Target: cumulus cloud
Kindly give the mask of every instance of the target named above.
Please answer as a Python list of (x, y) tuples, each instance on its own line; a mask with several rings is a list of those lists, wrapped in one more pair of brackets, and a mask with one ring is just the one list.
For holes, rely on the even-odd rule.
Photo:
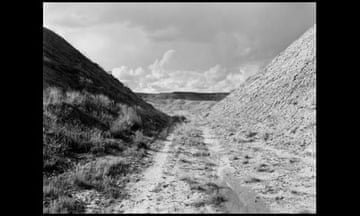
[(218, 64), (204, 71), (188, 70), (169, 70), (164, 67), (170, 63), (175, 53), (175, 50), (171, 49), (164, 53), (161, 59), (157, 59), (146, 68), (139, 67), (135, 69), (129, 68), (126, 66), (121, 66), (112, 70), (112, 75), (137, 92), (152, 92), (187, 91), (210, 92), (219, 92), (230, 91), (238, 86), (249, 76), (257, 72), (259, 65), (255, 64), (244, 65), (238, 68), (230, 70)]
[(170, 60), (173, 55), (175, 51), (176, 50), (171, 49), (164, 53), (164, 54), (160, 60), (156, 59), (154, 63), (148, 66), (149, 70), (151, 70), (151, 73), (155, 78), (160, 79), (158, 78), (163, 78), (168, 75), (167, 74), (164, 67)]
[(145, 70), (144, 69), (140, 67), (134, 70), (135, 69), (130, 69), (126, 66), (121, 66), (121, 67), (113, 69), (112, 72), (112, 74), (116, 77), (120, 78), (125, 81), (130, 80), (131, 80), (135, 77), (140, 77), (146, 74)]

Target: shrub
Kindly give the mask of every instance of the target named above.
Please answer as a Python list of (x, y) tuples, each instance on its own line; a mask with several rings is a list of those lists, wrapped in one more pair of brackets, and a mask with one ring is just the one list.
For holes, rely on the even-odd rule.
[(111, 100), (106, 96), (102, 94), (98, 94), (100, 95), (95, 95), (94, 97), (94, 101), (98, 104), (100, 104), (105, 107), (108, 107), (114, 105), (114, 101)]
[(181, 123), (186, 121), (186, 117), (184, 116), (182, 116), (176, 115), (172, 117), (173, 122), (176, 123)]
[(71, 162), (65, 158), (54, 155), (52, 155), (54, 156), (46, 159), (44, 159), (43, 167), (43, 171), (46, 173), (61, 173), (70, 168), (71, 166)]
[(129, 126), (127, 122), (123, 119), (122, 118), (118, 118), (118, 119), (114, 121), (110, 128), (110, 132), (113, 137), (115, 138), (119, 138), (124, 139), (128, 137), (129, 133)]
[(65, 94), (65, 102), (71, 104), (78, 105), (83, 104), (86, 99), (86, 96), (77, 91), (67, 91)]
[(84, 189), (90, 189), (95, 187), (96, 186), (94, 180), (96, 175), (98, 175), (98, 173), (91, 167), (92, 163), (91, 163), (86, 166), (79, 166), (81, 165), (76, 166), (75, 172), (73, 174), (73, 184), (78, 187)]
[(93, 154), (97, 155), (112, 154), (116, 154), (125, 150), (126, 146), (126, 144), (120, 140), (99, 140), (101, 141), (94, 142), (92, 147), (90, 151)]
[(148, 149), (148, 143), (151, 141), (146, 137), (144, 136), (142, 132), (138, 130), (137, 132), (136, 130), (133, 140), (134, 144), (138, 147), (136, 148), (141, 148)]
[(117, 162), (110, 164), (108, 169), (106, 171), (106, 176), (108, 176), (114, 178), (118, 176), (122, 176), (127, 174), (130, 169), (130, 164), (127, 163), (123, 161), (117, 161)]
[(96, 155), (98, 156), (104, 154), (105, 154), (106, 150), (105, 151), (105, 147), (102, 142), (98, 142), (96, 143), (91, 147), (90, 151), (91, 153)]
[(49, 199), (54, 199), (58, 197), (62, 192), (60, 188), (55, 185), (53, 184), (55, 183), (50, 182), (49, 184), (45, 185), (43, 185), (43, 196), (46, 197), (51, 198)]
[(49, 179), (45, 177), (44, 180), (43, 188), (43, 192), (44, 212), (46, 208), (47, 210), (45, 211), (49, 211), (52, 213), (57, 213), (58, 210), (56, 210), (59, 203), (55, 201), (57, 200), (61, 197), (67, 196), (72, 186), (72, 176), (70, 175), (65, 175), (63, 174), (50, 179)]
[(44, 213), (83, 213), (85, 209), (85, 204), (82, 202), (66, 196), (62, 196), (57, 199), (51, 202), (49, 206), (44, 208)]
[(65, 97), (64, 93), (61, 89), (57, 88), (48, 88), (44, 90), (43, 91), (43, 105), (52, 104), (57, 104), (62, 102), (63, 100), (64, 102)]
[(75, 171), (73, 175), (73, 181), (75, 185), (81, 188), (87, 188), (85, 189), (95, 188), (100, 191), (104, 190), (107, 186), (106, 184), (110, 182), (113, 183), (111, 179), (115, 179), (118, 177), (126, 175), (130, 170), (130, 165), (121, 159), (114, 157), (106, 157), (108, 158), (101, 159), (97, 161), (91, 162), (83, 166), (77, 166)]
[(58, 146), (57, 150), (55, 151), (61, 152), (66, 155), (70, 155), (73, 153), (84, 153), (89, 151), (91, 147), (91, 143), (90, 140), (93, 135), (90, 130), (89, 132), (78, 130), (75, 128), (61, 127), (57, 127), (59, 128), (54, 128), (55, 130), (50, 134), (45, 133), (44, 136), (48, 139), (48, 144), (52, 144), (50, 143), (53, 142), (53, 144)]
[(142, 125), (142, 121), (141, 118), (138, 114), (138, 108), (136, 107), (131, 107), (126, 105), (122, 105), (121, 108), (122, 114), (124, 117), (125, 121), (126, 121), (132, 124), (136, 124), (140, 126)]
[(104, 191), (107, 196), (108, 194), (111, 198), (118, 199), (123, 193), (123, 192), (119, 187), (117, 184), (117, 180), (113, 178), (106, 176), (104, 176), (102, 186), (102, 191)]
[(132, 131), (138, 130), (138, 129), (142, 128), (142, 121), (135, 108), (124, 105), (121, 106), (121, 113), (120, 113), (118, 118), (114, 121), (110, 128), (110, 132), (114, 138), (128, 138), (129, 135), (131, 135)]
[(116, 157), (106, 157), (95, 162), (91, 162), (83, 166), (77, 166), (76, 171), (73, 173), (72, 178), (73, 184), (78, 187), (84, 189), (95, 189), (100, 192), (102, 192), (106, 195), (110, 195), (111, 197), (116, 199), (123, 195), (125, 191), (122, 191), (119, 185), (122, 181), (118, 181), (122, 178), (125, 177), (128, 173), (133, 171), (130, 164)]
[(211, 204), (215, 205), (215, 206), (219, 205), (224, 202), (227, 201), (226, 198), (220, 195), (217, 195), (213, 197), (212, 198), (209, 202)]

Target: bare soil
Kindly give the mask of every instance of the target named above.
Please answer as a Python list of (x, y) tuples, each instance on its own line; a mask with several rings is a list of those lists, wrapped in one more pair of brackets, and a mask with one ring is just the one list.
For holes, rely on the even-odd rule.
[(124, 199), (107, 208), (105, 212), (110, 213), (243, 213), (270, 212), (263, 201), (257, 198), (255, 193), (249, 188), (241, 187), (237, 182), (233, 176), (234, 169), (232, 168), (228, 157), (223, 150), (215, 136), (213, 136), (209, 128), (205, 127), (197, 118), (192, 121), (177, 127), (164, 143), (164, 147), (153, 155), (154, 163), (142, 173), (140, 179), (127, 185), (127, 190), (130, 195), (129, 199)]

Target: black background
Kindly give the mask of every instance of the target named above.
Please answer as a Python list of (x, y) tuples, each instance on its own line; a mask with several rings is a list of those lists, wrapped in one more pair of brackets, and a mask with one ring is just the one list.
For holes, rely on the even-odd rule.
[[(1, 107), (6, 109), (1, 116), (6, 117), (6, 121), (2, 121), (1, 158), (4, 160), (1, 165), (1, 179), (6, 181), (1, 186), (2, 195), (1, 210), (9, 212), (2, 214), (42, 215), (42, 72), (42, 25), (43, 13), (41, 1), (14, 1), (12, 6), (2, 4), (2, 22), (1, 35), (6, 37), (1, 42), (7, 49), (1, 49), (3, 58), (2, 65), (6, 65), (6, 68), (2, 67), (1, 74), (2, 94)], [(317, 16), (316, 24), (317, 66), (316, 70), (317, 78), (317, 180), (317, 212), (326, 215), (330, 213), (342, 215), (347, 215), (347, 211), (356, 206), (349, 202), (358, 200), (348, 195), (339, 195), (338, 192), (346, 192), (355, 193), (358, 168), (346, 172), (346, 166), (340, 165), (343, 157), (348, 158), (351, 152), (358, 153), (355, 149), (357, 142), (344, 141), (357, 133), (349, 134), (350, 124), (339, 124), (338, 119), (343, 120), (349, 107), (356, 107), (356, 103), (350, 106), (346, 102), (356, 102), (356, 97), (348, 100), (346, 96), (352, 92), (340, 93), (347, 85), (357, 88), (357, 85), (350, 85), (351, 80), (356, 80), (356, 69), (346, 69), (346, 66), (354, 66), (358, 62), (347, 59), (351, 56), (350, 52), (342, 52), (335, 49), (345, 47), (355, 49), (356, 41), (352, 42), (349, 36), (357, 36), (355, 24), (347, 28), (348, 21), (340, 21), (349, 14), (357, 15), (340, 8), (346, 5), (351, 8), (349, 4), (319, 0), (317, 4)], [(350, 120), (356, 121), (354, 114)], [(340, 108), (346, 108), (345, 112), (340, 110)], [(343, 40), (339, 35), (347, 37)], [(347, 132), (340, 132), (343, 128)], [(336, 67), (339, 62), (341, 67)], [(337, 140), (336, 135), (341, 135)], [(346, 57), (346, 61), (340, 59)], [(346, 82), (340, 80), (345, 78)], [(348, 30), (352, 30), (349, 35)], [(345, 87), (341, 87), (342, 83)]]

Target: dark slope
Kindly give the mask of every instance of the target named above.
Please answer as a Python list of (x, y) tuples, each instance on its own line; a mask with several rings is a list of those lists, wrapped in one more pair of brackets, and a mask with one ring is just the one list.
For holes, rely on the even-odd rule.
[(157, 110), (137, 96), (132, 91), (106, 72), (96, 64), (92, 62), (78, 51), (62, 38), (50, 30), (43, 28), (43, 127), (44, 169), (45, 173), (62, 172), (68, 168), (70, 163), (68, 159), (76, 158), (78, 154), (89, 154), (107, 153), (113, 150), (122, 150), (125, 142), (132, 146), (136, 131), (151, 137), (156, 136), (169, 125), (171, 118), (167, 115)]
[(143, 110), (143, 119), (145, 122), (153, 122), (156, 124), (160, 124), (165, 123), (168, 117), (164, 114), (153, 108), (153, 106), (145, 102), (110, 74), (106, 73), (103, 69), (82, 54), (61, 37), (47, 28), (43, 28), (43, 88), (52, 87), (56, 87), (66, 91), (72, 90), (79, 91), (86, 91), (92, 94), (97, 95), (101, 94), (106, 96), (115, 102), (120, 104), (124, 104), (130, 107), (135, 107), (140, 110)]
[(65, 89), (84, 90), (94, 94), (103, 94), (118, 102), (130, 105), (137, 105), (147, 109), (153, 109), (150, 105), (146, 103), (138, 97), (128, 88), (111, 75), (107, 73), (98, 65), (87, 58), (65, 40), (54, 32), (46, 28), (43, 28), (43, 87), (45, 88), (51, 86), (61, 87)]

